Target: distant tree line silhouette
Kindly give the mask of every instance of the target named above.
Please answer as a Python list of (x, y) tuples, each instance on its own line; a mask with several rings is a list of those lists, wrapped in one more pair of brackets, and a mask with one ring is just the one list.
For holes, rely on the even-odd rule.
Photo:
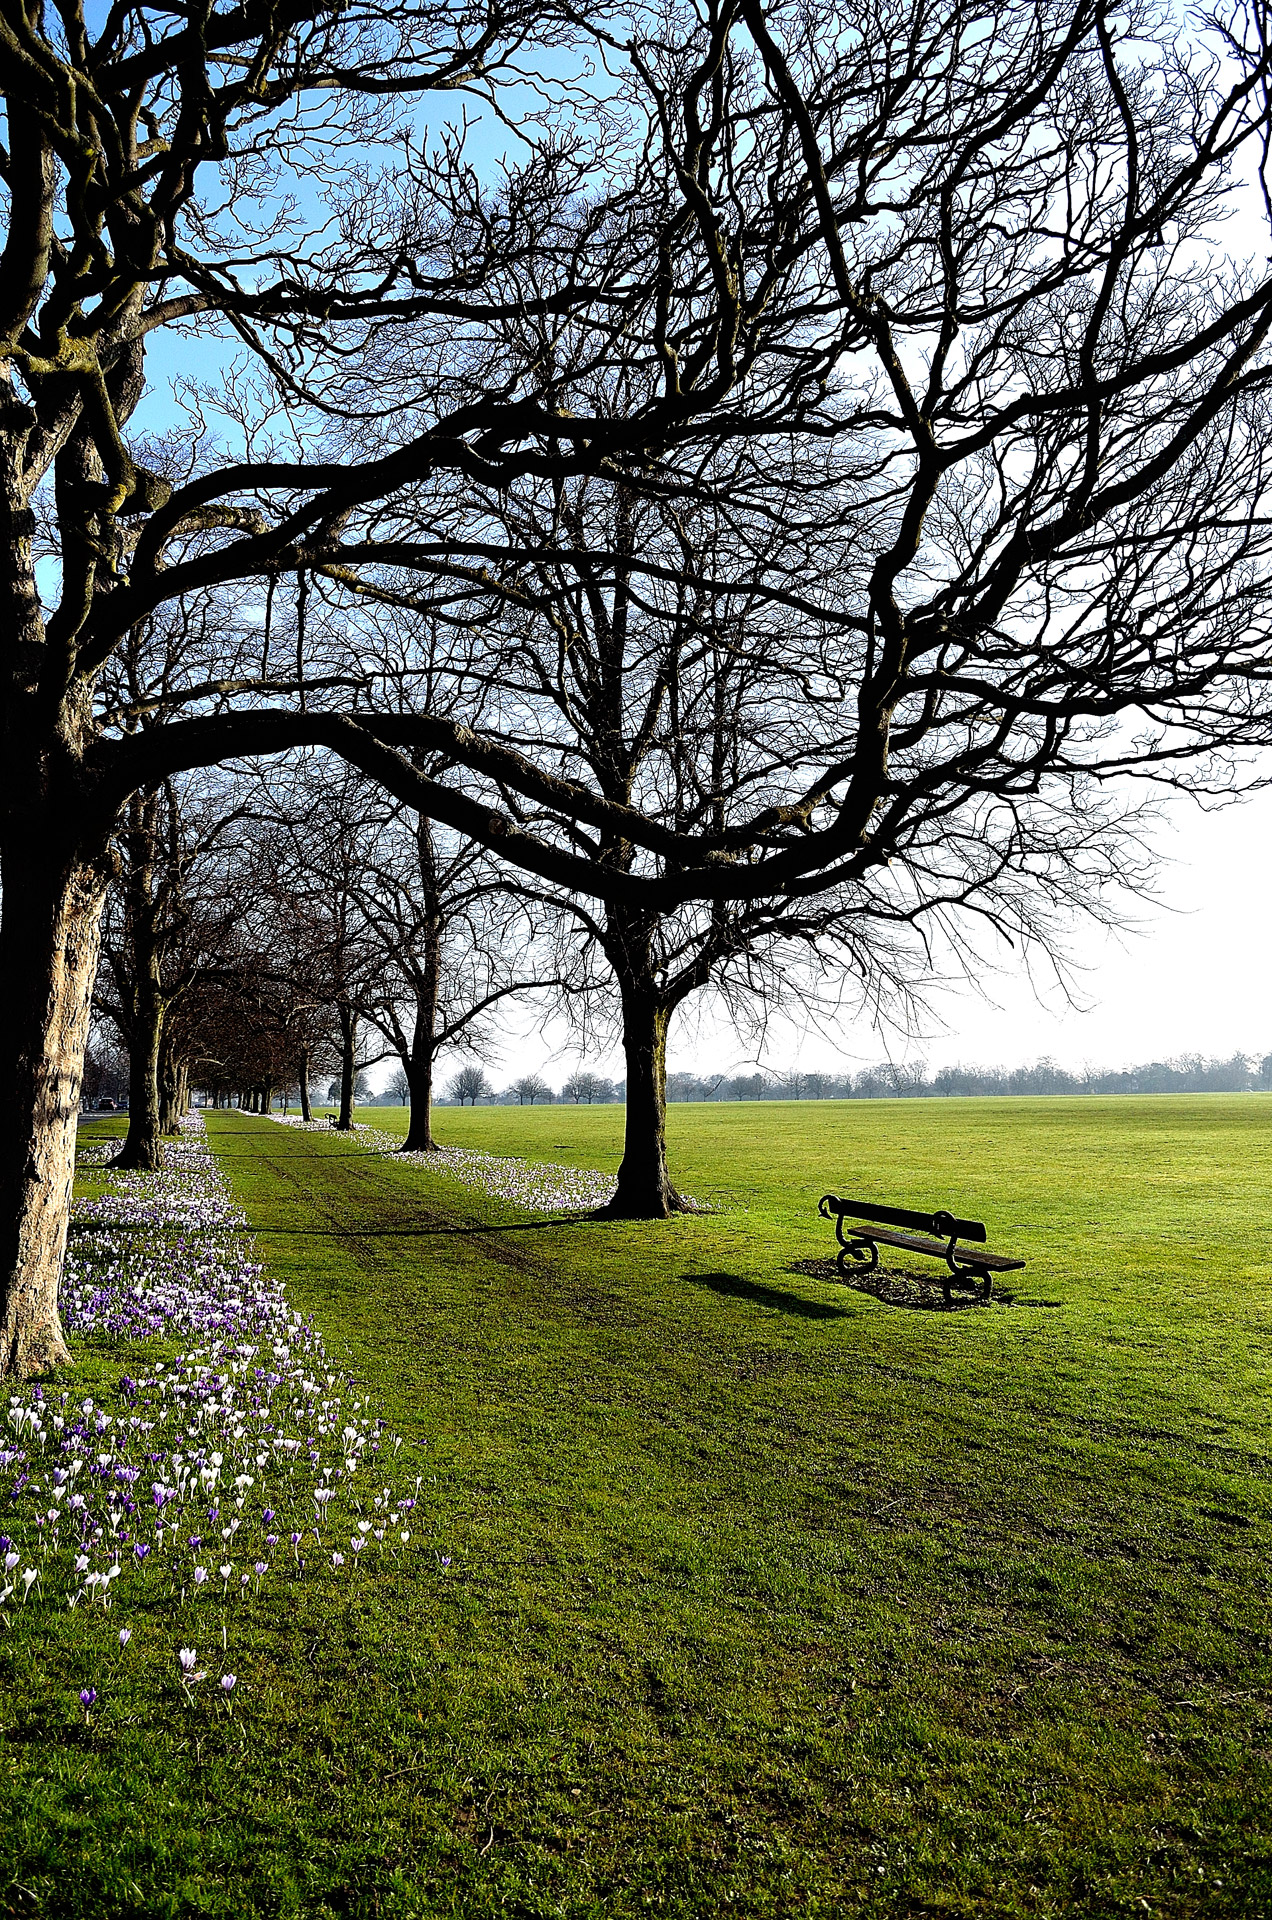
[[(667, 1100), (682, 1103), (773, 1100), (916, 1098), (1004, 1096), (1224, 1093), (1272, 1090), (1272, 1053), (1261, 1057), (1238, 1052), (1223, 1060), (1188, 1053), (1118, 1071), (1089, 1067), (1075, 1073), (1045, 1057), (1026, 1067), (948, 1065), (929, 1073), (925, 1062), (899, 1064), (886, 1062), (840, 1075), (822, 1072), (765, 1072), (697, 1076), (683, 1071), (667, 1074)], [(539, 1075), (529, 1075), (498, 1091), (478, 1066), (468, 1066), (450, 1082), (442, 1099), (445, 1104), (563, 1104), (623, 1102), (626, 1086), (580, 1069), (557, 1090)], [(405, 1098), (404, 1084), (380, 1096), (381, 1101)]]
[(925, 1062), (902, 1064), (886, 1062), (841, 1075), (822, 1072), (704, 1076), (670, 1072), (667, 1082), (668, 1099), (677, 1102), (776, 1099), (852, 1099), (1036, 1095), (1151, 1094), (1272, 1090), (1272, 1054), (1260, 1058), (1237, 1052), (1228, 1059), (1208, 1059), (1198, 1054), (1186, 1054), (1117, 1071), (1088, 1067), (1074, 1073), (1048, 1058), (1021, 1067), (960, 1065), (943, 1066), (930, 1075)]

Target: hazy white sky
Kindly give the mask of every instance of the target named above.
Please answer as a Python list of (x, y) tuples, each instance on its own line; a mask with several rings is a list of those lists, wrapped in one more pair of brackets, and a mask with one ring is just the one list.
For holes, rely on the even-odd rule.
[[(1270, 792), (1208, 814), (1186, 800), (1171, 800), (1155, 843), (1163, 856), (1157, 902), (1139, 905), (1136, 928), (1114, 937), (1086, 925), (1075, 926), (1070, 950), (1081, 966), (1074, 979), (1075, 1007), (1053, 986), (1038, 999), (1021, 966), (1008, 964), (985, 983), (988, 999), (969, 989), (944, 991), (934, 1002), (943, 1025), (910, 1042), (874, 1032), (868, 1023), (840, 1031), (836, 1048), (792, 1018), (772, 1026), (761, 1059), (770, 1068), (854, 1069), (883, 1058), (924, 1058), (933, 1066), (954, 1062), (1018, 1065), (1049, 1054), (1066, 1066), (1120, 1067), (1188, 1052), (1226, 1057), (1238, 1049), (1259, 1055), (1272, 1050), (1268, 979), (1272, 956), (1272, 799)], [(700, 1021), (682, 1015), (668, 1045), (671, 1069), (715, 1073), (753, 1064), (756, 1050), (710, 1013)], [(501, 1064), (491, 1068), (497, 1084), (526, 1069), (542, 1070), (555, 1085), (580, 1062), (580, 1051), (563, 1029), (529, 1021), (509, 1036)], [(618, 1077), (622, 1072), (621, 1054), (591, 1051), (586, 1064)]]

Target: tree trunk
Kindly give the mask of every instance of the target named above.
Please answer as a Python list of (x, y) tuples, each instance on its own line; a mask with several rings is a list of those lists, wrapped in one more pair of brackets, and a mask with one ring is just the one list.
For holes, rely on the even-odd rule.
[(159, 1106), (159, 1127), (163, 1135), (173, 1137), (179, 1134), (181, 1117), (188, 1103), (186, 1070), (174, 1056), (165, 1031), (158, 1072)]
[(436, 1145), (431, 1132), (431, 1108), (434, 1066), (431, 1038), (421, 1047), (416, 1026), (416, 1036), (409, 1059), (404, 1063), (409, 1085), (410, 1104), (408, 1130), (401, 1151), (436, 1151)]
[(302, 1050), (300, 1055), (299, 1092), (302, 1122), (309, 1123), (312, 1119), (309, 1086), (310, 1065), (308, 1048)]
[(608, 1218), (666, 1219), (683, 1205), (669, 1177), (666, 1154), (665, 1112), (666, 1042), (670, 1014), (649, 981), (620, 981), (627, 1080), (624, 1149), (615, 1197), (603, 1211)]
[(166, 1010), (159, 958), (159, 918), (154, 869), (157, 839), (157, 798), (154, 792), (135, 794), (129, 802), (126, 828), (121, 837), (126, 853), (120, 878), (124, 917), (122, 942), (112, 954), (112, 965), (126, 1024), (129, 1055), (129, 1127), (114, 1166), (154, 1172), (162, 1167), (161, 1071), (163, 1062), (163, 1033)]
[(3, 865), (4, 909), (0, 932), (0, 1150), (0, 1373), (24, 1377), (70, 1361), (60, 1320), (58, 1294), (66, 1244), (74, 1166), (76, 1121), (105, 887), (104, 870), (57, 857), (56, 850), (29, 833), (6, 834)]
[(129, 1128), (122, 1147), (112, 1164), (117, 1168), (152, 1171), (162, 1168), (160, 1068), (164, 1006), (153, 981), (143, 977), (138, 980), (136, 991), (136, 1016), (130, 1037)]
[(441, 975), (442, 910), (435, 843), (430, 819), (420, 814), (416, 828), (416, 847), (422, 903), (424, 908), (422, 969), (414, 978), (416, 1008), (410, 1058), (404, 1063), (410, 1090), (410, 1118), (402, 1151), (436, 1151), (431, 1129), (431, 1113)]
[(356, 1061), (357, 1017), (352, 1008), (343, 1004), (339, 1009), (341, 1036), (341, 1073), (338, 1130), (351, 1131), (354, 1125)]
[(435, 965), (426, 965), (423, 976), (417, 986), (416, 1014), (410, 1056), (404, 1063), (410, 1090), (410, 1111), (407, 1135), (401, 1151), (435, 1151), (436, 1147), (431, 1131), (431, 1108), (434, 1074), (436, 1017), (439, 989), (439, 968)]

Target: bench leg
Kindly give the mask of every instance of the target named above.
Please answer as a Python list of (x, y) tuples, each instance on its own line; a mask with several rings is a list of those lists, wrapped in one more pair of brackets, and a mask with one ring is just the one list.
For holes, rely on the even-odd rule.
[(945, 1256), (949, 1274), (944, 1283), (944, 1293), (947, 1307), (952, 1305), (951, 1288), (954, 1279), (975, 1286), (982, 1299), (987, 1301), (991, 1297), (992, 1277), (989, 1269), (972, 1260), (960, 1259), (957, 1234), (950, 1238)]
[[(874, 1241), (863, 1238), (846, 1239), (840, 1231), (840, 1250), (837, 1256), (837, 1267), (841, 1276), (847, 1279), (855, 1272), (871, 1272), (877, 1269), (879, 1262), (878, 1247)], [(853, 1267), (847, 1264), (851, 1260)]]
[(943, 1287), (946, 1307), (952, 1306), (952, 1289), (955, 1281), (974, 1288), (981, 1299), (987, 1301), (991, 1298), (992, 1286), (992, 1273), (987, 1269), (973, 1264), (961, 1265), (947, 1254), (949, 1273), (943, 1277)]

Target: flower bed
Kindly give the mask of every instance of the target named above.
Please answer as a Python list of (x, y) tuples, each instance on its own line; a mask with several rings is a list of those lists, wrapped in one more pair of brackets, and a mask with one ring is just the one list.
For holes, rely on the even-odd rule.
[[(0, 1416), (0, 1616), (10, 1624), (14, 1607), (125, 1608), (140, 1597), (170, 1596), (174, 1637), (194, 1639), (199, 1610), (210, 1599), (266, 1592), (281, 1558), (296, 1572), (322, 1565), (353, 1578), (383, 1555), (407, 1550), (420, 1481), (403, 1492), (388, 1471), (402, 1444), (345, 1375), (332, 1368), (315, 1325), (290, 1307), (280, 1287), (267, 1279), (194, 1114), (160, 1174), (113, 1174), (105, 1195), (76, 1204), (63, 1290), (63, 1311), (68, 1337), (137, 1345), (138, 1362), (104, 1398), (38, 1384), (10, 1394)], [(125, 1625), (117, 1639), (126, 1647), (133, 1631)], [(192, 1660), (183, 1681), (195, 1685)]]

